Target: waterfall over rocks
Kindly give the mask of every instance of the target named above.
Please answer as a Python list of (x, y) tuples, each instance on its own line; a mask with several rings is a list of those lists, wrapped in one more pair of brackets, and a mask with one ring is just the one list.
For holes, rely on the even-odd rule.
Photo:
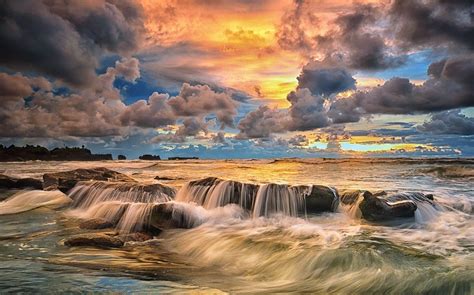
[(230, 204), (235, 204), (248, 211), (253, 217), (268, 216), (274, 214), (281, 214), (294, 217), (299, 216), (305, 216), (305, 214), (317, 213), (327, 211), (335, 211), (337, 207), (339, 197), (335, 189), (323, 186), (292, 186), (284, 184), (268, 184), (258, 185), (214, 178), (207, 178), (190, 182), (181, 188), (177, 194), (176, 201), (185, 202), (193, 202), (208, 209), (220, 207)]
[(80, 208), (88, 208), (95, 204), (110, 201), (115, 201), (139, 203), (153, 203), (170, 201), (175, 195), (175, 189), (159, 184), (120, 183), (96, 181), (88, 181), (86, 182), (80, 182), (70, 191), (69, 195), (73, 201), (73, 207)]
[(387, 193), (383, 191), (374, 193), (368, 191), (358, 190), (356, 191), (346, 191), (341, 193), (341, 202), (350, 216), (354, 218), (363, 218), (372, 221), (384, 221), (399, 218), (405, 218), (409, 217), (413, 218), (420, 223), (424, 223), (436, 216), (443, 210), (434, 200), (432, 194), (425, 194), (417, 192)]
[(159, 184), (120, 183), (96, 181), (79, 182), (70, 192), (69, 195), (73, 201), (72, 206), (75, 209), (71, 211), (72, 214), (85, 219), (103, 219), (112, 224), (121, 232), (125, 233), (145, 231), (152, 232), (157, 232), (159, 230), (148, 227), (153, 206), (165, 202), (171, 201), (175, 195), (175, 189)]

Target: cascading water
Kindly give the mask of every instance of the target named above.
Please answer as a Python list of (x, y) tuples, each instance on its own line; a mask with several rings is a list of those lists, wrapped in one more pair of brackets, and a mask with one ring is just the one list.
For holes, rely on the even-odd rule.
[(196, 181), (192, 181), (183, 186), (178, 192), (176, 197), (176, 201), (191, 203), (192, 202), (202, 206), (207, 209), (222, 207), (229, 204), (236, 204), (245, 209), (249, 210), (253, 207), (256, 191), (257, 193), (258, 186), (253, 184), (242, 183), (234, 181), (223, 180), (216, 178), (208, 178)]
[(309, 193), (310, 188), (301, 186), (297, 187), (292, 187), (287, 185), (269, 184), (260, 186), (256, 195), (255, 202), (252, 213), (253, 217), (268, 216), (275, 213), (280, 213), (286, 215), (295, 217), (305, 213), (305, 198)]
[(58, 208), (66, 205), (70, 203), (71, 199), (61, 192), (59, 191), (49, 191), (33, 190), (31, 191), (23, 191), (15, 194), (6, 200), (0, 203), (0, 215), (14, 214), (31, 210), (42, 207), (54, 208)]
[(107, 201), (116, 201), (140, 203), (145, 203), (164, 202), (172, 200), (175, 194), (174, 189), (158, 184), (143, 185), (132, 183), (119, 183), (107, 182), (94, 181), (90, 182), (80, 182), (72, 189), (69, 195), (73, 200), (73, 207), (80, 208), (88, 208), (95, 204)]
[(294, 217), (301, 216), (305, 216), (308, 200), (311, 198), (312, 209), (316, 212), (329, 211), (333, 211), (337, 208), (338, 200), (337, 192), (332, 188), (320, 186), (292, 186), (281, 184), (270, 184), (258, 185), (218, 179), (216, 178), (207, 178), (200, 180), (190, 182), (181, 188), (177, 194), (176, 201), (190, 203), (195, 203), (207, 209), (215, 208), (225, 206), (229, 204), (236, 204), (248, 211), (252, 217), (269, 216), (273, 214), (281, 214)]
[(93, 218), (103, 219), (113, 224), (115, 228), (124, 233), (142, 231), (149, 223), (150, 214), (154, 205), (165, 202), (171, 201), (175, 194), (175, 190), (160, 184), (154, 184), (144, 185), (132, 183), (122, 183), (100, 182), (80, 182), (70, 191), (70, 196), (73, 200), (73, 207), (76, 207), (70, 213), (80, 218), (90, 219)]

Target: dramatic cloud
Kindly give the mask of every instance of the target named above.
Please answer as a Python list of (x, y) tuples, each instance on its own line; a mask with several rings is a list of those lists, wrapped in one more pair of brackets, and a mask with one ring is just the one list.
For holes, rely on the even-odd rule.
[(171, 108), (168, 104), (169, 96), (168, 94), (160, 94), (155, 92), (146, 100), (139, 100), (128, 106), (121, 115), (120, 119), (122, 124), (126, 126), (130, 125), (147, 128), (155, 128), (164, 126), (175, 123), (176, 117)]
[(208, 85), (200, 85), (192, 86), (184, 82), (179, 95), (170, 99), (169, 104), (177, 116), (204, 116), (211, 113), (215, 114), (223, 128), (225, 126), (233, 127), (234, 125), (233, 119), (237, 112), (237, 102), (231, 98), (231, 96), (225, 93), (216, 93)]
[(337, 123), (358, 121), (357, 118), (364, 114), (404, 114), (423, 113), (446, 110), (465, 107), (474, 106), (474, 87), (470, 77), (474, 76), (474, 55), (467, 55), (450, 58), (433, 64), (428, 68), (428, 74), (432, 77), (420, 85), (416, 85), (410, 82), (408, 79), (396, 77), (389, 80), (382, 85), (371, 89), (367, 91), (361, 91), (357, 92), (349, 98), (337, 100), (331, 107), (330, 115)]
[(271, 109), (265, 106), (261, 106), (256, 110), (247, 114), (247, 116), (239, 122), (238, 128), (240, 131), (239, 138), (260, 138), (267, 137), (273, 133), (280, 133), (288, 131), (305, 131), (325, 127), (333, 123), (328, 116), (327, 106), (330, 102), (330, 96), (337, 93), (355, 88), (355, 81), (349, 73), (343, 69), (327, 67), (317, 62), (312, 62), (304, 67), (301, 73), (298, 77), (298, 85), (296, 90), (291, 92), (286, 96), (291, 106), (286, 110), (281, 110)]
[(340, 68), (329, 67), (319, 62), (313, 61), (304, 66), (301, 73), (297, 78), (298, 82), (298, 89), (308, 88), (312, 94), (329, 96), (332, 94), (341, 92), (352, 89), (355, 89), (356, 80), (352, 76), (346, 69)]
[(256, 110), (248, 113), (239, 123), (237, 127), (240, 131), (237, 138), (241, 139), (254, 138), (264, 138), (268, 137), (273, 133), (285, 132), (288, 128), (288, 121), (289, 123), (288, 112), (276, 109), (272, 109), (267, 106), (263, 105)]
[(375, 28), (383, 26), (379, 21), (384, 13), (383, 8), (368, 4), (364, 5), (360, 4), (353, 7), (349, 13), (341, 13), (335, 19), (327, 20), (326, 24), (331, 28), (323, 32), (317, 31), (312, 33), (311, 29), (315, 27), (322, 27), (321, 21), (312, 13), (308, 3), (302, 0), (294, 2), (294, 8), (284, 15), (277, 33), (278, 42), (283, 49), (301, 51), (305, 56), (317, 58), (331, 64), (359, 70), (373, 70), (397, 67), (404, 63), (406, 58), (402, 55), (398, 56), (387, 44), (386, 37), (382, 31)]
[(474, 135), (474, 118), (466, 116), (459, 111), (461, 110), (452, 110), (438, 113), (432, 115), (429, 121), (426, 122), (419, 126), (418, 125), (418, 130), (424, 132), (428, 132), (438, 134), (451, 134), (470, 135)]
[(98, 64), (98, 57), (100, 53), (106, 51), (124, 53), (137, 47), (141, 31), (141, 24), (139, 16), (139, 7), (125, 1), (119, 4), (103, 1), (82, 1), (70, 2), (65, 6), (63, 1), (40, 1), (27, 0), (23, 1), (3, 1), (0, 10), (0, 64), (15, 70), (31, 70), (51, 76), (75, 85), (83, 86), (95, 80), (95, 69)]
[(324, 97), (312, 95), (310, 91), (306, 88), (305, 88), (289, 93), (287, 98), (291, 105), (289, 109), (290, 120), (288, 124), (288, 130), (299, 130), (301, 131), (314, 129), (324, 127), (330, 124), (324, 105), (325, 100)]
[(121, 136), (129, 134), (135, 128), (158, 128), (174, 124), (179, 120), (183, 120), (183, 125), (176, 131), (175, 138), (169, 138), (173, 141), (184, 141), (185, 137), (198, 135), (201, 131), (206, 134), (210, 123), (204, 123), (204, 118), (211, 115), (215, 115), (220, 123), (227, 126), (233, 123), (233, 117), (236, 113), (237, 103), (227, 94), (214, 92), (208, 86), (200, 85), (192, 86), (185, 84), (177, 96), (171, 97), (167, 94), (154, 93), (146, 100), (139, 100), (129, 105), (125, 104), (121, 99), (119, 90), (113, 84), (118, 75), (133, 83), (140, 75), (138, 60), (131, 58), (117, 61), (114, 67), (108, 68), (104, 74), (98, 76), (90, 86), (77, 92), (62, 94), (55, 94), (50, 83), (43, 78), (30, 78), (19, 74), (11, 75), (0, 73), (0, 97), (3, 102), (3, 107), (0, 111), (1, 137), (92, 137)]
[(391, 68), (401, 66), (405, 61), (405, 57), (395, 55), (386, 44), (386, 36), (376, 28), (382, 25), (379, 22), (383, 13), (379, 8), (372, 5), (357, 5), (352, 13), (343, 14), (336, 18), (335, 22), (337, 29), (331, 30), (325, 35), (317, 37), (317, 49), (325, 52), (324, 59), (332, 62), (336, 64), (342, 64), (351, 69), (368, 70), (373, 70)]
[(468, 0), (452, 1), (438, 0), (414, 1), (394, 0), (389, 12), (392, 28), (396, 33), (397, 40), (404, 46), (409, 48), (418, 46), (425, 47), (449, 47), (455, 50), (460, 50), (459, 46), (467, 48), (471, 50), (474, 49), (474, 25), (472, 21), (473, 6), (473, 2)]

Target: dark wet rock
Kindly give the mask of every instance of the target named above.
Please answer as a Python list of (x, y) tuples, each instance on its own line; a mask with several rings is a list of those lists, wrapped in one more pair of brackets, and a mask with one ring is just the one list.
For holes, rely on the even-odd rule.
[(414, 201), (405, 199), (401, 200), (391, 203), (388, 200), (370, 193), (371, 192), (365, 192), (363, 195), (363, 199), (359, 206), (363, 218), (370, 221), (384, 221), (393, 219), (398, 218), (405, 218), (414, 217), (417, 206)]
[(69, 238), (64, 241), (64, 245), (71, 247), (84, 246), (96, 247), (101, 248), (118, 248), (123, 247), (124, 243), (121, 239), (116, 236), (112, 234), (102, 233), (89, 233), (87, 234), (83, 234), (74, 236)]
[(175, 180), (175, 178), (167, 177), (163, 177), (157, 176), (153, 179), (165, 181)]
[(335, 211), (338, 205), (339, 201), (339, 197), (337, 191), (326, 186), (317, 185), (313, 185), (309, 194), (305, 197), (306, 207), (306, 213), (310, 213), (331, 212)]
[(43, 175), (43, 190), (53, 190), (57, 189), (65, 193), (75, 186), (77, 182), (82, 181), (87, 181), (92, 180), (103, 181), (126, 182), (136, 182), (133, 179), (121, 173), (110, 170), (106, 168), (95, 168), (91, 169), (78, 169), (70, 171), (61, 172), (53, 173), (48, 173)]
[(150, 234), (145, 232), (136, 232), (134, 233), (126, 234), (118, 236), (120, 237), (118, 238), (124, 242), (124, 243), (127, 242), (133, 241), (134, 242), (142, 242), (153, 239), (153, 235)]
[(224, 180), (214, 177), (209, 177), (201, 179), (188, 182), (190, 186), (211, 186), (219, 183), (223, 181), (225, 181)]
[(42, 189), (43, 185), (43, 183), (41, 180), (32, 178), (16, 178), (0, 174), (0, 188), (9, 189), (20, 189), (27, 188)]
[(355, 190), (353, 191), (344, 191), (340, 193), (340, 202), (345, 205), (351, 205), (356, 203), (360, 195), (361, 197), (361, 194), (368, 193), (370, 192), (359, 190)]
[(115, 225), (111, 222), (101, 218), (96, 218), (92, 219), (86, 220), (80, 223), (79, 226), (82, 229), (96, 230), (100, 229), (113, 228), (114, 226)]
[(122, 155), (118, 155), (118, 160), (126, 160), (127, 159), (126, 156)]
[(141, 160), (161, 160), (161, 157), (158, 155), (145, 154), (141, 156), (139, 156), (140, 161)]
[(152, 228), (162, 229), (160, 230), (175, 228), (191, 228), (192, 226), (190, 218), (192, 218), (187, 215), (185, 210), (174, 203), (162, 203), (154, 206), (152, 212), (151, 210), (150, 222), (149, 226)]

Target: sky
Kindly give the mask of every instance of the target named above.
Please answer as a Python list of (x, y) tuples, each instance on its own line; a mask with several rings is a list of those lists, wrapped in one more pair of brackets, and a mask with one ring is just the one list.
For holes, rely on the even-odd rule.
[(388, 0), (376, 1), (306, 0), (232, 0), (161, 0), (90, 0), (78, 1), (56, 0), (4, 0), (0, 6), (0, 145), (86, 146), (97, 153), (123, 154), (132, 159), (147, 153), (163, 156), (194, 156), (206, 158), (342, 157), (474, 157), (474, 5), (471, 0)]

